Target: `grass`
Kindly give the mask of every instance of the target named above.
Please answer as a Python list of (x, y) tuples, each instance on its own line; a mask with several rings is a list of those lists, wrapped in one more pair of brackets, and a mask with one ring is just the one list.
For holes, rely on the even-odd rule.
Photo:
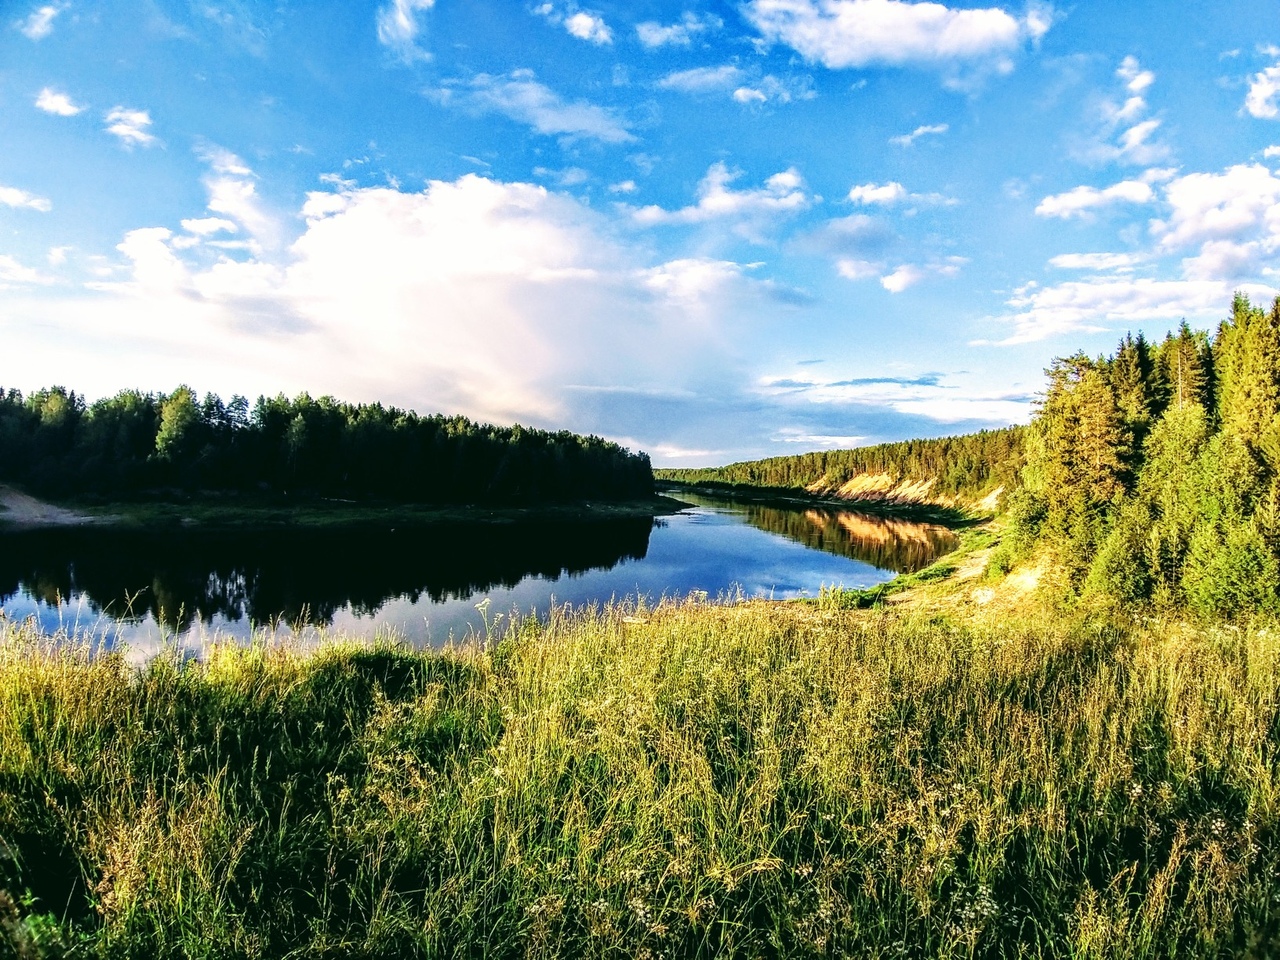
[(983, 624), (901, 612), (753, 602), (735, 605), (677, 604), (556, 612), (548, 623), (520, 622), (471, 649), (416, 653), (386, 639), (364, 644), (213, 646), (201, 662), (159, 656), (139, 672), (68, 637), (43, 637), (24, 624), (0, 627), (0, 956), (179, 957), (1067, 957), (1270, 956), (1280, 949), (1280, 635), (1273, 624), (1202, 629), (1171, 622), (1029, 619)]

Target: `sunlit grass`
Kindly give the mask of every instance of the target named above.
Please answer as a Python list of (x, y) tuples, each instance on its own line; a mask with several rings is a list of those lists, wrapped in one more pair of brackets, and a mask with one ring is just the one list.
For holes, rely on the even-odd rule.
[(1274, 953), (1277, 943), (1280, 639), (1269, 627), (1199, 629), (1177, 624), (1033, 620), (981, 625), (900, 613), (752, 603), (729, 606), (667, 603), (653, 609), (619, 606), (515, 624), (476, 648), (421, 654), (388, 641), (213, 646), (199, 662), (161, 655), (142, 668), (19, 624), (0, 628), (0, 954), (113, 956), (575, 956), (1164, 957)]

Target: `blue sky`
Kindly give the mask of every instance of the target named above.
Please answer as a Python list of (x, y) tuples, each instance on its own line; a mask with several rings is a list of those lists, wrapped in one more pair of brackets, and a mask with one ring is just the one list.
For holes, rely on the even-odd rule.
[(396, 0), (389, 2), (0, 2), (0, 385), (28, 390), (58, 382), (97, 398), (127, 387), (245, 393), (303, 392), (601, 434), (650, 453), (657, 464), (692, 465), (976, 429), (1025, 420), (1053, 355), (1109, 351), (1127, 330), (1158, 336), (1184, 318), (1199, 329), (1215, 326), (1238, 288), (1269, 302), (1280, 281), (1280, 2), (1101, 2), (1011, 5), (911, 3), (894, 0), (747, 0), (731, 3)]

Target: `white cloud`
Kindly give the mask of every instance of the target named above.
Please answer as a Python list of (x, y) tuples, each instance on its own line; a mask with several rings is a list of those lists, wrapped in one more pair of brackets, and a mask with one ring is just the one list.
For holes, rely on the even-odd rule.
[(577, 12), (565, 18), (564, 25), (567, 31), (574, 37), (599, 45), (612, 44), (612, 32), (603, 19), (599, 16), (583, 12)]
[(638, 188), (634, 180), (627, 179), (610, 185), (608, 189), (611, 193), (628, 194), (636, 192)]
[(1161, 125), (1161, 120), (1154, 118), (1141, 119), (1148, 109), (1148, 104), (1143, 95), (1155, 81), (1155, 74), (1142, 68), (1136, 57), (1126, 56), (1114, 74), (1124, 84), (1121, 102), (1108, 98), (1102, 100), (1100, 106), (1102, 128), (1084, 152), (1084, 160), (1095, 163), (1109, 163), (1118, 162), (1135, 165), (1148, 166), (1167, 160), (1171, 152), (1168, 146), (1153, 138)]
[(670, 73), (658, 80), (656, 86), (661, 89), (673, 90), (686, 93), (702, 93), (729, 89), (740, 83), (748, 75), (740, 68), (733, 65), (724, 65), (716, 67), (701, 67)]
[(852, 187), (847, 197), (849, 201), (860, 204), (869, 205), (891, 205), (907, 197), (909, 193), (900, 182), (892, 181), (882, 185), (871, 183)]
[[(220, 214), (232, 221), (232, 230), (237, 225), (241, 226), (258, 242), (274, 248), (281, 242), (282, 229), (277, 220), (264, 209), (257, 193), (256, 178), (252, 171), (240, 157), (220, 146), (205, 143), (196, 152), (209, 168), (209, 173), (202, 179), (209, 196), (207, 207), (211, 213)], [(188, 223), (208, 228), (208, 233), (223, 229), (228, 220), (219, 218), (183, 221), (184, 228), (192, 230)]]
[(184, 219), (181, 222), (182, 228), (192, 234), (203, 237), (220, 232), (236, 232), (238, 228), (237, 224), (229, 220), (216, 217)]
[[(433, 181), (419, 194), (388, 188), (341, 187), (308, 197), (302, 235), (286, 250), (208, 263), (208, 253), (187, 253), (169, 229), (155, 226), (129, 232), (118, 246), (124, 268), (116, 278), (94, 282), (92, 298), (8, 303), (24, 317), (9, 345), (45, 365), (56, 361), (84, 390), (112, 392), (121, 376), (154, 390), (180, 378), (245, 393), (307, 390), (495, 420), (598, 431), (599, 386), (664, 397), (727, 396), (749, 381), (739, 355), (743, 326), (777, 313), (777, 291), (748, 265), (696, 255), (655, 261), (648, 243), (622, 239), (605, 217), (573, 198), (529, 183), (503, 183), (468, 174), (454, 182)], [(1, 262), (11, 281), (36, 282), (37, 274)]]
[(753, 75), (734, 65), (724, 65), (716, 67), (701, 67), (670, 73), (657, 81), (656, 86), (661, 89), (673, 90), (689, 94), (700, 94), (730, 92), (734, 100), (745, 105), (758, 105), (773, 101), (784, 103), (797, 99), (811, 99), (814, 95), (810, 78), (794, 78), (782, 80), (771, 75)]
[(853, 281), (858, 281), (870, 279), (878, 276), (882, 268), (880, 264), (871, 261), (845, 257), (836, 260), (836, 269), (840, 276)]
[(1076, 331), (1100, 331), (1112, 326), (1138, 324), (1151, 321), (1173, 321), (1183, 318), (1208, 318), (1220, 316), (1230, 302), (1233, 285), (1222, 281), (1108, 278), (1063, 283), (1045, 288), (1028, 285), (1007, 302), (1018, 312), (1003, 319), (1014, 324), (1014, 334), (999, 343), (1006, 345), (1025, 343)]
[(1262, 70), (1253, 77), (1244, 104), (1244, 109), (1253, 117), (1263, 119), (1274, 119), (1280, 116), (1280, 109), (1277, 105), (1277, 100), (1280, 96), (1280, 62)]
[(1099, 271), (1127, 271), (1142, 262), (1142, 258), (1132, 254), (1114, 253), (1071, 253), (1058, 255), (1050, 259), (1049, 265), (1057, 269)]
[[(767, 396), (799, 396), (805, 404), (879, 406), (901, 413), (919, 415), (945, 424), (971, 420), (984, 420), (1001, 423), (1026, 422), (1031, 412), (1031, 403), (1024, 393), (994, 390), (985, 382), (956, 382), (952, 377), (945, 382), (935, 374), (914, 378), (877, 376), (825, 382), (797, 382), (789, 378), (765, 378), (760, 383), (759, 391)], [(786, 441), (792, 435), (800, 436), (801, 432), (783, 430), (775, 439)], [(832, 441), (865, 439), (831, 436)]]
[(1125, 57), (1117, 71), (1117, 76), (1126, 82), (1126, 90), (1135, 95), (1140, 95), (1155, 82), (1155, 75), (1151, 71), (1142, 69), (1137, 58), (1131, 55)]
[(805, 190), (802, 176), (793, 168), (770, 176), (762, 188), (736, 191), (729, 186), (742, 174), (730, 171), (724, 163), (718, 162), (711, 166), (697, 189), (698, 201), (695, 205), (671, 211), (655, 206), (647, 206), (633, 211), (634, 220), (645, 225), (668, 224), (695, 224), (720, 219), (769, 220), (799, 212), (810, 205), (811, 199)]
[(581, 101), (568, 104), (546, 86), (536, 81), (531, 70), (518, 70), (507, 76), (478, 75), (465, 83), (455, 83), (438, 88), (431, 93), (437, 101), (447, 105), (456, 103), (467, 109), (480, 113), (497, 112), (530, 126), (537, 132), (546, 135), (560, 135), (570, 140), (588, 138), (611, 144), (633, 142), (636, 138), (630, 133), (625, 122), (611, 110)]
[(394, 0), (378, 10), (376, 21), (377, 35), (380, 43), (395, 50), (403, 59), (409, 62), (429, 58), (429, 54), (418, 46), (417, 41), (420, 29), (417, 17), (418, 12), (429, 10), (434, 6), (435, 0)]
[(916, 264), (904, 264), (898, 267), (891, 273), (881, 277), (881, 285), (888, 291), (895, 294), (900, 293), (931, 276), (956, 277), (963, 265), (968, 262), (964, 257), (950, 257), (942, 261), (922, 265)]
[(116, 106), (105, 115), (106, 130), (118, 138), (126, 147), (141, 146), (149, 146), (157, 142), (157, 138), (146, 130), (153, 124), (149, 112)]
[(43, 39), (52, 33), (54, 21), (61, 12), (63, 8), (59, 6), (46, 5), (33, 10), (26, 19), (21, 21), (16, 25), (20, 32), (33, 41), (37, 41)]
[(1264, 159), (1271, 159), (1280, 158), (1280, 146), (1270, 146), (1264, 149), (1263, 155)]
[(1142, 180), (1131, 180), (1118, 183), (1104, 189), (1087, 186), (1079, 186), (1070, 191), (1046, 197), (1034, 208), (1037, 216), (1066, 219), (1083, 216), (1092, 211), (1122, 203), (1146, 204), (1156, 200), (1155, 194), (1150, 185)]
[(46, 86), (39, 93), (34, 104), (37, 108), (47, 113), (65, 117), (75, 116), (84, 110), (83, 106), (77, 105), (65, 94), (56, 91)]
[(751, 0), (743, 12), (767, 41), (789, 45), (808, 60), (836, 69), (876, 66), (932, 65), (951, 71), (961, 66), (983, 67), (1005, 73), (1012, 68), (1012, 57), (1026, 42), (1040, 39), (1052, 23), (1052, 10), (1046, 6), (1036, 6), (1022, 21), (1000, 8), (956, 9), (932, 2), (911, 3), (900, 0)]
[(1273, 243), (1280, 238), (1280, 177), (1261, 164), (1235, 165), (1222, 173), (1193, 173), (1171, 181), (1166, 188), (1166, 199), (1171, 208), (1170, 217), (1152, 223), (1152, 230), (1164, 251), (1175, 251), (1217, 240), (1248, 241), (1266, 237)]
[(637, 36), (643, 46), (648, 49), (654, 49), (666, 46), (689, 46), (694, 36), (723, 27), (723, 21), (718, 17), (710, 15), (701, 17), (686, 11), (678, 23), (666, 25), (651, 21), (639, 23), (636, 27)]
[(33, 268), (25, 267), (10, 255), (0, 255), (0, 290), (8, 289), (13, 285), (22, 285), (47, 284), (52, 282), (50, 278), (43, 275)]
[(896, 146), (907, 147), (912, 146), (916, 140), (924, 136), (942, 135), (949, 131), (949, 124), (920, 125), (910, 133), (891, 138), (889, 143)]
[(17, 209), (29, 209), (41, 212), (49, 212), (52, 208), (52, 204), (49, 199), (35, 195), (27, 191), (15, 187), (0, 185), (0, 204)]
[(57, 267), (66, 263), (68, 253), (72, 248), (68, 246), (56, 246), (50, 248), (47, 253), (46, 258), (49, 265), (53, 267)]

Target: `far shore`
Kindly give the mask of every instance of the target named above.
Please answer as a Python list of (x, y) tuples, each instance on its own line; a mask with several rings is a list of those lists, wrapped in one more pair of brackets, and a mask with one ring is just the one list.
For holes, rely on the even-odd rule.
[(378, 501), (362, 502), (312, 496), (211, 494), (164, 494), (145, 500), (91, 502), (80, 500), (53, 504), (12, 487), (0, 486), (0, 532), (65, 527), (247, 529), (278, 527), (395, 527), (409, 528), (462, 523), (498, 524), (537, 521), (567, 521), (584, 522), (672, 515), (690, 505), (668, 496), (618, 502), (597, 500), (526, 505), (454, 504), (419, 504)]

